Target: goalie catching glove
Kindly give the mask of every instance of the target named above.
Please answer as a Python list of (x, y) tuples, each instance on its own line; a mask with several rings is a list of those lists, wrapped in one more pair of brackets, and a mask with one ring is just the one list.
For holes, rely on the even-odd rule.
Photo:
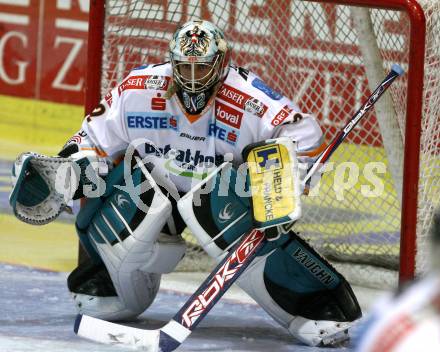
[[(80, 152), (74, 154), (67, 158), (46, 156), (32, 152), (25, 152), (18, 156), (13, 166), (12, 173), (12, 179), (13, 187), (9, 199), (14, 215), (21, 221), (34, 225), (44, 225), (56, 219), (64, 210), (69, 211), (69, 204), (71, 200), (81, 198), (86, 192), (88, 197), (97, 197), (105, 191), (105, 184), (97, 175), (107, 173), (106, 164), (98, 160), (92, 153)], [(99, 167), (96, 167), (98, 161)]]

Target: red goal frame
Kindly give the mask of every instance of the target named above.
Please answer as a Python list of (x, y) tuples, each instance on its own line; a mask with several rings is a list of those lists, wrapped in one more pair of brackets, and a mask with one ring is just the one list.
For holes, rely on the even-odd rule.
[[(426, 25), (424, 12), (420, 5), (414, 0), (302, 0), (308, 1), (341, 5), (359, 6), (401, 11), (406, 12), (410, 21), (410, 29), (408, 75), (408, 83), (407, 90), (412, 93), (407, 95), (407, 103), (405, 133), (404, 161), (403, 180), (401, 222), (399, 283), (413, 279), (415, 275), (416, 234), (419, 174), (421, 124), (422, 118), (425, 45)], [(98, 104), (101, 98), (100, 90), (104, 31), (105, 0), (91, 0), (90, 5), (88, 43), (87, 72), (85, 91), (85, 110), (86, 114), (90, 113)]]

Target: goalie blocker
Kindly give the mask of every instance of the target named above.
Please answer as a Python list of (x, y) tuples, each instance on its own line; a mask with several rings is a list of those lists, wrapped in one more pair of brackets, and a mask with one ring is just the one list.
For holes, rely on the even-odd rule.
[[(353, 321), (361, 317), (361, 310), (349, 283), (331, 265), (294, 232), (283, 234), (279, 233), (280, 225), (291, 222), (299, 218), (301, 212), (300, 193), (295, 147), (289, 139), (282, 138), (248, 146), (244, 152), (244, 158), (249, 164), (249, 173), (232, 168), (230, 164), (225, 163), (183, 198), (178, 203), (180, 213), (188, 226), (206, 252), (219, 263), (229, 249), (240, 239), (241, 235), (248, 232), (252, 227), (265, 228), (271, 239), (260, 251), (257, 257), (237, 280), (239, 286), (243, 289), (282, 326), (286, 328), (295, 338), (309, 345), (331, 344), (348, 338), (348, 329)], [(252, 197), (245, 197), (252, 191)]]

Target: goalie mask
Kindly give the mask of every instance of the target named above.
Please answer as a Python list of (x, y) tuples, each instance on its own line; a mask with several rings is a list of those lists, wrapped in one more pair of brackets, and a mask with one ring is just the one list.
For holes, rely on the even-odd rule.
[(218, 27), (207, 21), (190, 21), (185, 24), (176, 31), (170, 43), (170, 57), (173, 69), (173, 73), (174, 83), (177, 89), (177, 95), (184, 107), (189, 114), (198, 114), (205, 108), (210, 98), (214, 94), (219, 82), (222, 82), (226, 77), (228, 73), (230, 60), (230, 50), (224, 38), (224, 34)]

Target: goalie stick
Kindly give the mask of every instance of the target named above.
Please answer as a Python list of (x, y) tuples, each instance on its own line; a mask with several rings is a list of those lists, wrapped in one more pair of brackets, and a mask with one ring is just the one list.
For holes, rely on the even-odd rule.
[[(260, 249), (267, 241), (264, 232), (254, 229), (242, 237), (199, 287), (175, 315), (164, 327), (154, 330), (145, 330), (113, 323), (98, 319), (85, 315), (78, 315), (75, 322), (74, 331), (79, 336), (98, 342), (116, 345), (130, 345), (151, 352), (167, 352), (175, 350), (191, 333), (223, 295), (253, 260)], [(394, 64), (391, 71), (361, 107), (316, 160), (303, 181), (304, 185), (308, 181), (321, 165), (325, 163), (360, 120), (370, 109), (395, 79), (403, 73), (403, 69), (399, 65)]]
[(318, 158), (308, 172), (303, 181), (304, 186), (308, 182), (319, 167), (321, 167), (330, 157), (347, 136), (354, 128), (362, 118), (374, 105), (380, 97), (393, 82), (396, 78), (404, 73), (403, 69), (398, 64), (393, 64), (390, 72), (365, 102), (348, 122), (338, 133), (331, 142), (325, 149)]

